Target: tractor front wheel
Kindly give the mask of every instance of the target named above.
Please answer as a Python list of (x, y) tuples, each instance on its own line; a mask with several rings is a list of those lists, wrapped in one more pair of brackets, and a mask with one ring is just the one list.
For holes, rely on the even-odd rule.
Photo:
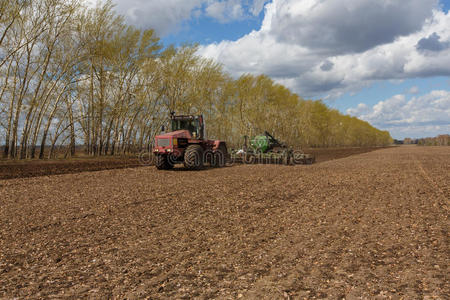
[(204, 161), (203, 152), (203, 148), (199, 145), (195, 144), (193, 145), (189, 145), (186, 149), (184, 157), (184, 166), (189, 169), (201, 169), (203, 166), (203, 159)]
[(169, 155), (164, 155), (158, 154), (160, 155), (156, 155), (155, 160), (155, 165), (158, 170), (168, 170), (173, 168), (173, 164), (169, 161), (168, 156)]

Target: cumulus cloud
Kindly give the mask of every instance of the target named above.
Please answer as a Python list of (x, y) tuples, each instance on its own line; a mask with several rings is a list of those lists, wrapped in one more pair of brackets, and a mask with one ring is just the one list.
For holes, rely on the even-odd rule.
[(434, 52), (441, 51), (450, 47), (450, 43), (448, 42), (444, 42), (440, 41), (440, 36), (435, 32), (432, 34), (427, 38), (422, 38), (415, 47), (419, 50), (426, 51), (432, 51)]
[[(450, 14), (438, 9), (436, 0), (414, 0), (406, 5), (400, 0), (360, 1), (282, 0), (274, 0), (265, 6), (265, 15), (261, 28), (246, 35), (235, 41), (226, 41), (201, 47), (199, 54), (218, 60), (234, 77), (245, 73), (266, 74), (305, 97), (312, 98), (335, 98), (347, 92), (355, 92), (378, 80), (402, 80), (415, 77), (450, 76), (450, 47), (430, 54), (416, 48), (420, 40), (438, 35), (440, 43), (450, 43)], [(338, 2), (342, 4), (339, 8)]]
[(191, 0), (187, 1), (183, 0), (114, 0), (118, 12), (126, 17), (127, 22), (138, 27), (147, 28), (153, 28), (161, 36), (177, 29), (181, 22), (191, 19), (195, 14), (196, 10), (201, 9), (202, 5), (205, 0)]
[(332, 54), (339, 54), (351, 52), (361, 52), (382, 44), (393, 42), (396, 37), (410, 34), (420, 29), (427, 18), (431, 16), (433, 7), (438, 4), (437, 0), (409, 0), (407, 6), (403, 1), (381, 0), (374, 1), (370, 0), (329, 0), (325, 1), (297, 0), (279, 0), (274, 2), (274, 12), (272, 20), (271, 32), (276, 36), (279, 41), (296, 44), (300, 44), (311, 49)]
[[(141, 0), (113, 0), (118, 12), (126, 17), (127, 22), (138, 27), (145, 28), (153, 28), (161, 37), (177, 30), (184, 22), (204, 16), (209, 17), (223, 23), (248, 18), (259, 15), (268, 0), (246, 0), (244, 1), (236, 0)], [(92, 5), (97, 0), (83, 0)]]
[(253, 15), (256, 16), (260, 14), (264, 7), (265, 3), (266, 3), (270, 0), (254, 0), (253, 3), (253, 4), (250, 10)]
[(243, 18), (245, 13), (240, 0), (228, 0), (224, 1), (216, 1), (212, 2), (207, 6), (206, 10), (206, 14), (210, 17), (214, 18), (223, 23)]
[(361, 103), (355, 108), (348, 109), (347, 113), (367, 121), (379, 128), (391, 131), (402, 137), (418, 137), (431, 136), (450, 132), (450, 91), (440, 90), (435, 90), (425, 95), (409, 99), (404, 95), (400, 94), (379, 102), (372, 107), (369, 107), (365, 104)]
[(370, 112), (370, 108), (364, 103), (359, 103), (356, 108), (351, 108), (347, 109), (347, 114), (353, 115), (354, 116), (360, 116), (366, 114)]
[(334, 64), (331, 61), (327, 60), (320, 66), (320, 69), (323, 71), (329, 71), (333, 68)]

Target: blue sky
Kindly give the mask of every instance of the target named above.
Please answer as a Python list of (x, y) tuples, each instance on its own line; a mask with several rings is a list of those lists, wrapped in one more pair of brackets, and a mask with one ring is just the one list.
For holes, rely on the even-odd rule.
[(124, 14), (129, 23), (144, 28), (154, 28), (165, 44), (199, 43), (201, 47), (198, 54), (221, 62), (225, 70), (235, 77), (245, 73), (265, 74), (307, 99), (323, 99), (331, 107), (366, 120), (378, 128), (389, 130), (394, 138), (433, 136), (450, 132), (450, 0), (409, 0), (407, 6), (403, 0), (242, 0), (114, 0), (119, 13)]
[(352, 93), (347, 93), (337, 99), (334, 99), (327, 101), (330, 106), (344, 112), (349, 108), (357, 106), (363, 99), (365, 104), (374, 105), (383, 100), (387, 99), (393, 95), (401, 94), (405, 94), (411, 97), (416, 97), (425, 95), (433, 90), (450, 90), (450, 79), (446, 77), (429, 77), (427, 78), (420, 78), (408, 79), (400, 82), (390, 81), (388, 80), (376, 82), (358, 92)]
[(170, 44), (191, 43), (197, 43), (205, 45), (212, 43), (218, 43), (224, 40), (236, 40), (254, 30), (258, 30), (261, 26), (265, 12), (262, 11), (256, 16), (251, 15), (244, 19), (239, 19), (232, 22), (219, 22), (215, 19), (211, 17), (203, 15), (197, 19), (190, 20), (189, 22), (184, 22), (183, 26), (176, 31), (168, 34), (162, 37), (162, 42), (166, 45)]

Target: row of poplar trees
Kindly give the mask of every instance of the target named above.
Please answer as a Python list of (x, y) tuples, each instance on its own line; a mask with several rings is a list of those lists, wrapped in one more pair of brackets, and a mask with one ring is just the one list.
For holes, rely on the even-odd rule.
[(0, 3), (0, 144), (4, 157), (17, 159), (53, 157), (59, 147), (64, 146), (66, 156), (74, 155), (78, 145), (82, 145), (89, 155), (113, 155), (137, 152), (147, 148), (166, 120), (170, 111), (188, 114), (203, 114), (207, 123), (207, 136), (225, 140), (231, 145), (238, 146), (243, 135), (251, 135), (267, 130), (292, 145), (308, 147), (349, 146), (371, 146), (388, 144), (392, 142), (388, 132), (378, 130), (367, 123), (329, 108), (320, 101), (305, 100), (265, 76), (244, 75), (237, 79), (231, 78), (217, 62), (197, 56), (197, 46), (168, 47), (163, 48), (153, 30), (140, 30), (126, 24), (122, 16), (116, 14), (110, 1), (92, 8), (85, 7), (79, 0), (7, 0)]

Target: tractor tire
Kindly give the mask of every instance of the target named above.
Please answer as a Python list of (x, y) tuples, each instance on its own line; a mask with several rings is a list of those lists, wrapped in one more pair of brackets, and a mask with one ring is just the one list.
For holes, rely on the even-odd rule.
[(227, 157), (228, 155), (226, 146), (223, 144), (221, 144), (215, 152), (214, 155), (213, 159), (211, 162), (211, 166), (214, 167), (224, 167), (226, 163)]
[(168, 160), (168, 156), (166, 155), (156, 155), (155, 160), (155, 165), (158, 170), (168, 170), (173, 168), (173, 164)]
[(186, 149), (184, 157), (184, 166), (189, 169), (199, 169), (203, 168), (203, 148), (199, 145), (195, 144), (193, 145), (189, 145)]

